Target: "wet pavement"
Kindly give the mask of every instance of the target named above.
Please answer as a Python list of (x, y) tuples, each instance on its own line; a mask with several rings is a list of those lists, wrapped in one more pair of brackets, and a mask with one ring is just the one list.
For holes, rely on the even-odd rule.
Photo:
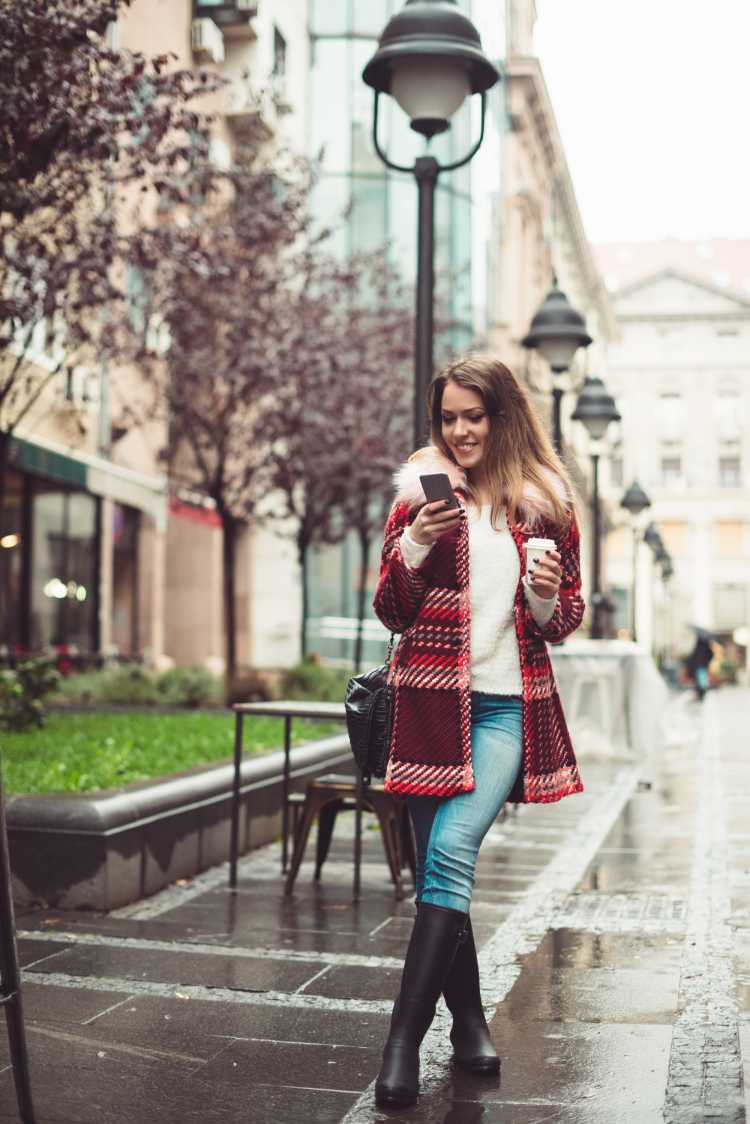
[[(33, 911), (17, 917), (38, 1124), (183, 1124), (373, 1124), (399, 1118), (414, 1124), (696, 1124), (745, 1122), (743, 1071), (750, 1063), (750, 755), (747, 734), (750, 692), (726, 688), (699, 706), (682, 695), (673, 704), (664, 752), (647, 761), (582, 762), (587, 792), (552, 806), (525, 806), (495, 825), (482, 850), (472, 913), (492, 1034), (503, 1060), (501, 1079), (473, 1078), (450, 1069), (447, 1014), (442, 1006), (422, 1049), (423, 1093), (416, 1109), (391, 1114), (375, 1110), (371, 1092), (413, 917), (412, 901), (394, 902), (376, 828), (365, 831), (362, 899), (351, 901), (352, 819), (341, 816), (320, 884), (312, 883), (312, 862), (303, 865), (292, 898), (283, 898), (277, 844), (244, 859), (238, 894), (229, 894), (223, 868), (109, 915)], [(16, 1119), (4, 1038), (0, 1045), (0, 1121)]]

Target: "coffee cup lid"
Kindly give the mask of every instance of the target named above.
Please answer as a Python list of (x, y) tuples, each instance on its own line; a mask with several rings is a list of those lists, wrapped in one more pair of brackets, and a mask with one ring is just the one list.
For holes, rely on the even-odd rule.
[(526, 541), (526, 548), (539, 549), (555, 549), (556, 545), (555, 540), (544, 538), (532, 538)]

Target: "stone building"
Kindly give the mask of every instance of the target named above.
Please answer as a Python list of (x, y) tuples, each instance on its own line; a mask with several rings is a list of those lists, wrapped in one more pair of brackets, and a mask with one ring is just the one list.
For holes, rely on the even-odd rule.
[[(640, 521), (655, 523), (673, 560), (675, 575), (665, 586), (646, 546), (638, 547), (636, 595), (638, 638), (658, 652), (685, 653), (693, 641), (692, 624), (714, 631), (725, 643), (750, 617), (750, 242), (715, 241), (669, 242), (596, 247), (597, 259), (612, 289), (620, 339), (610, 348), (608, 382), (623, 417), (614, 447), (607, 490), (614, 513), (626, 484), (636, 477), (653, 502)], [(607, 543), (608, 573), (620, 610), (619, 627), (629, 629), (628, 604), (632, 595), (633, 539), (625, 514), (620, 510)]]

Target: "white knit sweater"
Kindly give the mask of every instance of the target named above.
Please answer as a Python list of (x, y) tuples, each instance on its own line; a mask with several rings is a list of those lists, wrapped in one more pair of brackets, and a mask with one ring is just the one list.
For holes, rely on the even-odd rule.
[[(471, 690), (479, 692), (506, 695), (522, 695), (522, 683), (518, 645), (514, 620), (514, 598), (520, 574), (520, 563), (515, 543), (508, 528), (505, 513), (501, 512), (499, 529), (491, 527), (490, 506), (486, 503), (479, 512), (473, 505), (467, 508), (469, 544), (471, 606)], [(554, 613), (557, 598), (545, 599), (536, 594), (524, 580), (524, 591), (531, 612), (538, 624), (545, 625)], [(401, 539), (401, 551), (405, 564), (411, 568), (419, 568), (433, 547), (417, 543), (406, 528)]]

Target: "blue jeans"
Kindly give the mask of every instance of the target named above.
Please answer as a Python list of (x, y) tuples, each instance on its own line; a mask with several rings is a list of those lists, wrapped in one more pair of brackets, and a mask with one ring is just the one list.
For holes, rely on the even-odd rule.
[(476, 784), (473, 791), (451, 797), (411, 796), (407, 800), (414, 827), (417, 852), (417, 900), (465, 912), (469, 912), (477, 856), (482, 840), (499, 813), (513, 786), (522, 763), (522, 702), (521, 697), (471, 693), (471, 745), (473, 770)]

